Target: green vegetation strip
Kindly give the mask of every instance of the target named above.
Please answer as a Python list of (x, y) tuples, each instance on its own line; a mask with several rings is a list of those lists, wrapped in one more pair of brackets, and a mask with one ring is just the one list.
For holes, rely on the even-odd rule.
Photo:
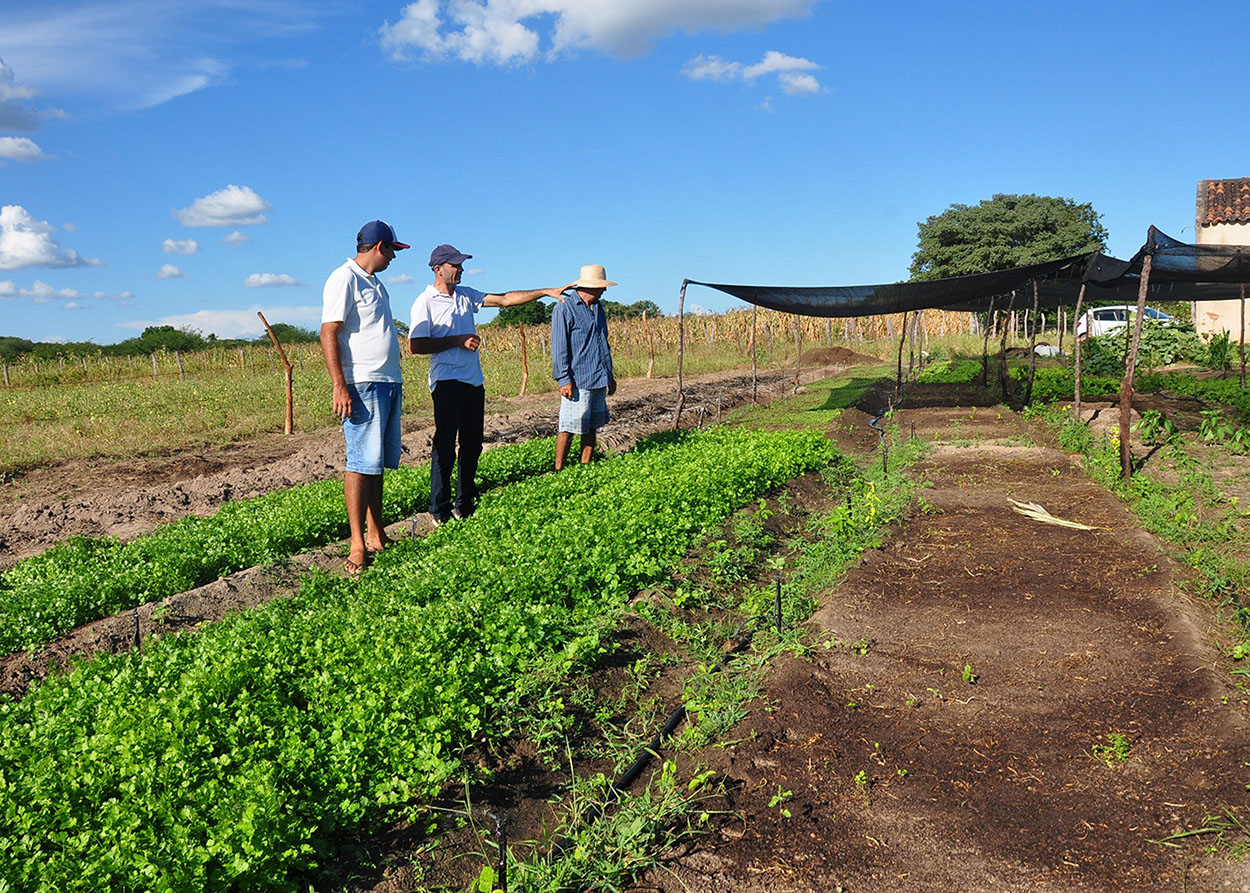
[(599, 631), (636, 589), (660, 581), (693, 541), (745, 503), (805, 470), (829, 464), (835, 451), (819, 433), (721, 431), (658, 439), (619, 459), (527, 480), (487, 493), (475, 517), (390, 549), (360, 581), (313, 573), (297, 597), (233, 616), (200, 632), (151, 640), (141, 652), (103, 658), (47, 682), (20, 702), (0, 702), (0, 888), (31, 890), (305, 889), (335, 851), (336, 833), (396, 810), (419, 808), (460, 767), (457, 756), (472, 740), (506, 735), (533, 681), (563, 665), (568, 673), (597, 648)]
[[(238, 570), (280, 560), (348, 536), (342, 482), (335, 479), (227, 503), (211, 517), (188, 517), (124, 544), (113, 538), (75, 538), (18, 564), (0, 576), (0, 653), (36, 648), (78, 625), (200, 586)], [(478, 469), (482, 489), (500, 486), (551, 468), (554, 454), (553, 437), (485, 452)], [(383, 516), (392, 522), (427, 508), (429, 497), (429, 467), (402, 468), (387, 473)]]

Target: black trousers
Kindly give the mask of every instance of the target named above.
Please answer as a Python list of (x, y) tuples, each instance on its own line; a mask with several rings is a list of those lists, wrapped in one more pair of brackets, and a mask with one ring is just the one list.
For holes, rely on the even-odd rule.
[[(437, 382), (432, 394), (435, 426), (433, 442), (430, 490), (430, 513), (437, 518), (444, 519), (450, 515), (452, 507), (451, 478), (454, 464), (457, 470), (455, 508), (464, 517), (473, 513), (478, 495), (475, 480), (478, 463), (482, 450), (485, 400), (484, 387), (453, 380)], [(458, 464), (456, 453), (457, 437), (459, 441)]]

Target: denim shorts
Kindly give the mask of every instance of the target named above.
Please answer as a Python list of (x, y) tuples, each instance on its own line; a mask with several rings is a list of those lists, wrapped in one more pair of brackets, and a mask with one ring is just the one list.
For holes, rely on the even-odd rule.
[(610, 415), (606, 402), (607, 388), (579, 388), (574, 385), (572, 398), (561, 397), (558, 425), (558, 431), (576, 434), (586, 434), (597, 430), (607, 424), (610, 419)]
[(366, 475), (381, 475), (384, 468), (398, 469), (401, 452), (401, 422), (402, 384), (397, 382), (359, 382), (347, 384), (352, 403), (352, 414), (343, 421), (346, 443), (346, 471)]

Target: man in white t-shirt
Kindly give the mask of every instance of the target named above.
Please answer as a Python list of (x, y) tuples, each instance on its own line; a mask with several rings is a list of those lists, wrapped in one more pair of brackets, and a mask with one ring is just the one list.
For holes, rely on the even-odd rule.
[[(563, 301), (562, 293), (571, 287), (509, 291), (502, 293), (486, 293), (460, 285), (464, 261), (472, 257), (445, 243), (434, 248), (429, 262), (436, 279), (414, 301), (409, 331), (411, 352), (430, 355), (429, 386), (433, 401), (435, 425), (432, 452), (430, 512), (437, 527), (453, 517), (468, 517), (475, 508), (477, 496), (475, 477), (482, 446), (484, 422), (484, 378), (480, 361), (474, 315), (482, 306), (503, 307), (527, 303), (545, 296)], [(459, 449), (454, 507), (451, 490), (451, 472), (456, 460), (457, 438)]]
[(333, 410), (343, 423), (346, 443), (345, 499), (351, 535), (351, 547), (343, 568), (351, 575), (359, 575), (369, 564), (372, 554), (388, 546), (382, 515), (383, 469), (398, 467), (401, 450), (402, 373), (400, 367), (400, 352), (388, 294), (377, 274), (387, 268), (397, 251), (411, 246), (397, 241), (393, 228), (379, 219), (368, 223), (357, 233), (357, 254), (331, 273), (324, 286), (320, 338), (325, 362), (333, 387)]

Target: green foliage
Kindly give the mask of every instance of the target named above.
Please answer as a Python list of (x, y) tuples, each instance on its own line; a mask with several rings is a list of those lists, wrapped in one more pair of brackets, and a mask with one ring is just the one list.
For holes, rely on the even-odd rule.
[(1208, 368), (1218, 371), (1225, 371), (1231, 367), (1233, 353), (1230, 336), (1227, 330), (1217, 334), (1213, 334), (1208, 342), (1205, 363)]
[[(319, 332), (307, 328), (284, 323), (272, 323), (271, 327), (279, 341), (284, 345), (292, 343), (311, 343), (319, 341)], [(256, 342), (267, 344), (272, 343), (267, 332), (255, 338)]]
[(1082, 346), (1082, 361), (1083, 383), (1090, 376), (1108, 376), (1122, 378), (1125, 371), (1125, 336), (1123, 332), (1086, 338)]
[(921, 371), (917, 377), (917, 381), (924, 383), (966, 383), (976, 380), (981, 375), (982, 366), (980, 361), (971, 359), (959, 360), (948, 359), (938, 361)]
[(549, 324), (551, 321), (554, 304), (538, 301), (500, 308), (492, 324), (501, 327), (513, 326), (518, 324), (535, 325)]
[[(228, 502), (210, 518), (188, 517), (124, 544), (113, 538), (96, 539), (77, 537), (21, 562), (0, 575), (0, 653), (37, 647), (77, 625), (208, 583), (233, 571), (279, 560), (343, 538), (348, 532), (340, 480), (315, 483), (251, 499)], [(554, 438), (486, 451), (479, 464), (479, 485), (486, 490), (550, 469), (554, 452)], [(429, 468), (400, 468), (387, 473), (384, 495), (384, 517), (391, 522), (425, 509), (429, 499)]]
[(974, 206), (953, 203), (946, 211), (919, 224), (918, 248), (912, 258), (911, 275), (912, 280), (932, 279), (1006, 269), (1065, 257), (1104, 248), (1108, 234), (1091, 204), (1077, 204), (1072, 199), (1033, 195), (996, 194)]
[[(1072, 370), (1059, 367), (1049, 367), (1035, 369), (1032, 399), (1034, 404), (1043, 404), (1064, 400), (1073, 400), (1075, 392), (1075, 376)], [(1097, 375), (1083, 374), (1082, 379), (1082, 398), (1093, 398), (1118, 393), (1121, 385), (1121, 380)], [(1015, 367), (1011, 373), (1013, 378), (1020, 382), (1028, 377), (1027, 367)]]
[(1137, 431), (1144, 444), (1151, 445), (1175, 442), (1178, 435), (1175, 425), (1158, 410), (1147, 410), (1141, 414), (1141, 420), (1133, 426), (1133, 430)]
[(1107, 734), (1107, 744), (1098, 743), (1091, 746), (1091, 752), (1110, 767), (1127, 761), (1131, 748), (1129, 740), (1123, 733), (1113, 732)]
[(656, 319), (664, 315), (656, 303), (649, 300), (641, 300), (629, 304), (625, 304), (606, 299), (600, 299), (608, 316), (613, 320), (628, 319), (640, 319), (645, 311), (648, 319)]
[(191, 634), (151, 639), (141, 651), (101, 658), (46, 682), (19, 702), (0, 701), (0, 887), (37, 891), (80, 889), (306, 889), (349, 830), (385, 815), (410, 815), (463, 767), (459, 755), (473, 741), (497, 742), (515, 727), (514, 712), (543, 679), (574, 675), (598, 649), (599, 632), (637, 590), (665, 579), (692, 542), (743, 506), (798, 473), (830, 463), (834, 448), (819, 432), (718, 430), (678, 437), (609, 461), (528, 479), (486, 493), (474, 518), (395, 545), (360, 580), (311, 575), (296, 598), (277, 600)]

